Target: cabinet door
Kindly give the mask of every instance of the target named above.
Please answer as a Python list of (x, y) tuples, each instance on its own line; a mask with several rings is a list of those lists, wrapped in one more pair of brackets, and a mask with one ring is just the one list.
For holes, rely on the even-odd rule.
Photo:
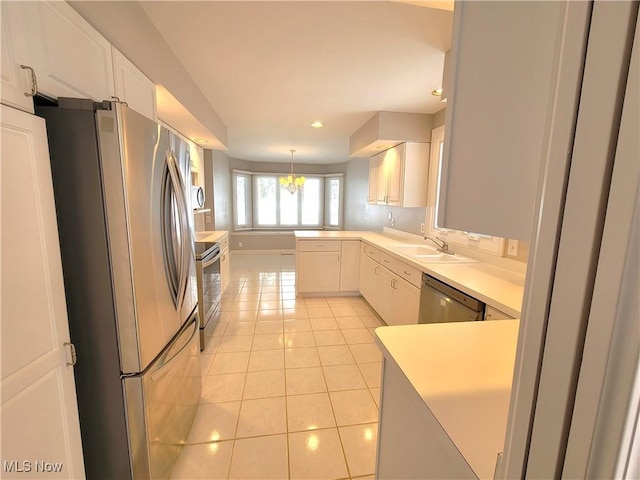
[[(1, 200), (2, 262), (1, 267), (2, 329), (1, 345), (2, 359), (1, 388), (2, 448), (4, 472), (13, 478), (24, 475), (15, 472), (24, 466), (23, 461), (43, 461), (61, 463), (64, 478), (84, 478), (84, 470), (73, 366), (74, 359), (68, 344), (70, 340), (51, 173), (44, 119), (2, 105), (1, 110)], [(31, 474), (26, 477), (34, 478), (35, 465)]]
[(384, 160), (387, 177), (387, 199), (386, 203), (389, 205), (399, 206), (403, 206), (403, 188), (404, 168), (405, 144), (403, 143), (392, 148), (386, 151)]
[(557, 62), (561, 58), (560, 43), (566, 5), (562, 2), (458, 2), (454, 14), (454, 29), (451, 52), (452, 82), (446, 112), (447, 135), (445, 139), (438, 218), (442, 227), (508, 238), (529, 240), (531, 229), (541, 160), (544, 155), (550, 124), (548, 114), (554, 109), (556, 77), (559, 73)]
[(376, 197), (376, 204), (386, 205), (387, 201), (388, 189), (388, 172), (387, 174), (388, 165), (386, 161), (385, 152), (377, 155), (376, 160), (378, 166), (377, 169)]
[(20, 66), (30, 64), (27, 48), (27, 42), (26, 25), (24, 15), (24, 10), (18, 2), (0, 2), (1, 12), (1, 64), (0, 77), (2, 82), (0, 91), (2, 103), (32, 113), (34, 110), (32, 97), (24, 94), (32, 92), (31, 76), (28, 71)]
[(377, 311), (378, 299), (378, 273), (381, 268), (377, 262), (368, 256), (363, 256), (361, 260), (360, 292), (370, 305)]
[(393, 314), (393, 324), (397, 325), (408, 324), (417, 324), (419, 319), (420, 295), (420, 289), (405, 280), (401, 278), (397, 278), (393, 285), (394, 291)]
[(27, 20), (29, 43), (29, 54), (38, 79), (38, 92), (54, 98), (63, 97), (73, 97), (90, 98), (97, 101), (110, 100), (114, 93), (113, 68), (111, 44), (65, 2), (20, 2)]
[(230, 280), (230, 256), (229, 249), (225, 248), (222, 252), (220, 263), (221, 290), (223, 294), (229, 284)]
[(297, 280), (299, 292), (335, 292), (339, 291), (340, 274), (340, 252), (298, 252), (298, 276)]
[(360, 240), (343, 240), (341, 247), (341, 261), (340, 284), (340, 291), (347, 291), (349, 292), (358, 291), (359, 286), (360, 260)]
[(115, 89), (115, 94), (122, 102), (126, 102), (129, 107), (151, 119), (157, 122), (156, 93), (155, 84), (149, 79), (132, 63), (120, 52), (112, 46)]
[(377, 306), (374, 307), (381, 318), (389, 325), (394, 325), (395, 318), (394, 311), (394, 296), (395, 298), (394, 282), (398, 277), (384, 267), (379, 267), (378, 283)]

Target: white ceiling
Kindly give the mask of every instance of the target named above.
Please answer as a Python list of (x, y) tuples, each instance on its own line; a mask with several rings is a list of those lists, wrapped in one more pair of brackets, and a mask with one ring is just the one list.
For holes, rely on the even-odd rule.
[[(434, 113), (444, 108), (438, 98), (431, 95), (431, 91), (441, 86), (444, 53), (450, 46), (452, 26), (452, 11), (387, 1), (324, 2), (212, 1), (142, 1), (141, 6), (174, 51), (228, 129), (228, 156), (253, 161), (290, 161), (290, 149), (296, 149), (296, 163), (335, 163), (349, 160), (349, 136), (378, 111)], [(325, 123), (325, 128), (313, 129), (309, 124), (317, 119)]]

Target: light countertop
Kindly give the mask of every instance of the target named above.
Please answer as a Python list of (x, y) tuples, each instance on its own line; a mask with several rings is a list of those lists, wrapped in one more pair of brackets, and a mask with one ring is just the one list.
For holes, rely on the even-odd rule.
[(228, 238), (228, 231), (201, 231), (199, 232), (195, 232), (194, 237), (194, 242), (219, 242), (227, 238)]
[(519, 318), (523, 297), (525, 277), (524, 275), (471, 259), (466, 263), (434, 263), (405, 254), (398, 247), (404, 244), (416, 242), (366, 231), (334, 231), (298, 230), (294, 232), (297, 240), (329, 239), (344, 240), (361, 240), (394, 256), (412, 266), (515, 318)]
[(503, 451), (517, 341), (519, 321), (505, 320), (486, 322), (469, 322), (383, 327), (376, 328), (376, 340), (387, 360), (395, 362), (465, 459), (479, 478), (493, 478), (497, 454)]

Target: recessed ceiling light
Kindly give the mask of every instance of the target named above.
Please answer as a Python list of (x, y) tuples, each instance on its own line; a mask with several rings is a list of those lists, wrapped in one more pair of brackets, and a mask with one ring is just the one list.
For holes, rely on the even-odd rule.
[(208, 140), (200, 138), (196, 138), (195, 140), (194, 138), (194, 142), (201, 144), (205, 144), (208, 143)]
[(324, 126), (325, 125), (321, 122), (319, 121), (315, 121), (309, 125), (314, 128), (320, 128)]
[(441, 96), (442, 94), (442, 88), (437, 88), (439, 89), (436, 89), (431, 92), (433, 96)]

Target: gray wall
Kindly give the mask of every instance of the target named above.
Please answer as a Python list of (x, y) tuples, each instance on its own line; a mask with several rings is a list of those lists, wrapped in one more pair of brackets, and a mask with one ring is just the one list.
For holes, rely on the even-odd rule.
[[(426, 209), (422, 207), (416, 208), (393, 207), (369, 205), (366, 200), (368, 192), (369, 158), (354, 158), (343, 163), (326, 165), (308, 164), (294, 164), (295, 174), (320, 174), (341, 173), (345, 174), (344, 223), (344, 230), (360, 230), (382, 232), (383, 227), (390, 227), (406, 232), (421, 235), (420, 226), (425, 220)], [(211, 205), (206, 207), (215, 209), (215, 229), (232, 231), (232, 206), (231, 170), (236, 169), (257, 172), (285, 174), (289, 172), (291, 164), (281, 163), (254, 162), (239, 159), (229, 158), (221, 151), (205, 151), (205, 176), (214, 175), (214, 198)], [(232, 250), (287, 250), (295, 248), (293, 235), (280, 232), (269, 233), (251, 232), (231, 233), (230, 246)], [(433, 128), (443, 125), (445, 118), (445, 108), (433, 115)], [(389, 212), (394, 219), (394, 226), (389, 219)], [(213, 225), (205, 227), (214, 230)], [(239, 247), (241, 241), (243, 246)]]
[[(369, 158), (356, 158), (349, 161), (345, 179), (344, 230), (364, 230), (381, 232), (384, 227), (390, 227), (410, 233), (420, 234), (420, 224), (424, 223), (426, 211), (425, 207), (411, 208), (371, 205), (367, 203), (368, 190)], [(389, 212), (394, 217), (395, 225), (389, 220)]]

